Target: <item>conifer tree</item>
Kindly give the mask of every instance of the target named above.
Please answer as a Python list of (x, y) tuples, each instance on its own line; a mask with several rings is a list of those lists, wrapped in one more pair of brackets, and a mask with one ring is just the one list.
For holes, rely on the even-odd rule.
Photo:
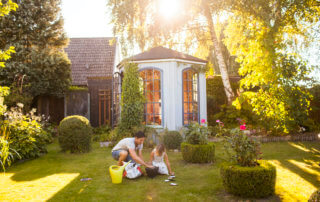
[(63, 48), (67, 45), (68, 40), (63, 30), (63, 20), (60, 13), (60, 0), (26, 0), (22, 1), (16, 0), (19, 9), (11, 14), (0, 19), (0, 49), (6, 49), (10, 46), (14, 46), (16, 52), (6, 64), (6, 68), (0, 70), (0, 77), (1, 85), (11, 86), (13, 88), (19, 88), (17, 92), (30, 94), (33, 98), (39, 95), (62, 95), (70, 83), (70, 62), (67, 57), (67, 55), (63, 52)]
[(125, 72), (122, 86), (121, 109), (121, 121), (119, 127), (120, 131), (126, 132), (130, 131), (135, 128), (140, 127), (142, 123), (144, 98), (140, 86), (138, 67), (137, 64), (131, 63), (126, 63), (125, 66)]

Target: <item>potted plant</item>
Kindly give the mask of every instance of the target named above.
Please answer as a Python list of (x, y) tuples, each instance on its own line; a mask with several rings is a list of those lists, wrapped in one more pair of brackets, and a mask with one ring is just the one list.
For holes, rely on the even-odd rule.
[(224, 137), (224, 144), (225, 150), (229, 155), (230, 161), (221, 165), (220, 171), (224, 186), (227, 191), (232, 194), (244, 197), (248, 197), (261, 198), (269, 196), (273, 194), (275, 190), (276, 174), (276, 170), (275, 166), (270, 163), (266, 161), (261, 160), (260, 142), (251, 137), (245, 134), (242, 129), (237, 128), (230, 131), (230, 135)]
[(181, 144), (181, 150), (183, 159), (188, 162), (193, 163), (206, 163), (213, 162), (214, 160), (214, 156), (215, 148), (213, 143), (209, 143), (208, 141), (208, 137), (209, 131), (207, 126), (205, 120), (201, 120), (201, 126), (199, 123), (195, 122), (189, 123), (191, 124), (187, 126), (187, 130), (184, 132), (185, 136), (185, 140), (186, 141)]

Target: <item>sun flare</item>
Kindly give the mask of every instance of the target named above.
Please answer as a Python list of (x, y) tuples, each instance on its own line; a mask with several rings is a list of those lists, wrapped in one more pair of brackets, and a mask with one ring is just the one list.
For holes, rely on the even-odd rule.
[(158, 1), (159, 5), (159, 11), (161, 15), (167, 19), (171, 19), (172, 18), (176, 15), (178, 14), (180, 7), (180, 0), (160, 0)]

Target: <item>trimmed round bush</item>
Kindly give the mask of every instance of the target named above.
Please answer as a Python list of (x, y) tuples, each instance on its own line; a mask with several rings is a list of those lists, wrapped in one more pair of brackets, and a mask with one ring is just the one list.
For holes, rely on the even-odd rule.
[(183, 140), (182, 136), (181, 135), (178, 131), (170, 131), (166, 132), (163, 136), (163, 143), (167, 149), (179, 149), (181, 144)]
[(308, 201), (309, 202), (319, 202), (320, 200), (320, 189), (316, 191), (310, 196), (310, 197)]
[(223, 184), (227, 192), (239, 196), (244, 197), (263, 198), (274, 194), (275, 190), (276, 174), (276, 167), (266, 161), (258, 161), (261, 166), (249, 167), (244, 167), (234, 164), (230, 163), (226, 163), (222, 165), (220, 169), (221, 175), (223, 182)]
[(60, 122), (59, 129), (59, 143), (62, 150), (63, 151), (69, 151), (72, 153), (80, 153), (89, 152), (91, 147), (91, 142), (92, 128), (88, 119), (82, 116), (74, 115), (76, 116), (69, 116), (65, 118)]
[(202, 145), (197, 145), (186, 143), (185, 142), (181, 144), (181, 149), (182, 155), (184, 160), (190, 163), (206, 163), (213, 162), (214, 160), (215, 151), (215, 147), (213, 143), (210, 143)]

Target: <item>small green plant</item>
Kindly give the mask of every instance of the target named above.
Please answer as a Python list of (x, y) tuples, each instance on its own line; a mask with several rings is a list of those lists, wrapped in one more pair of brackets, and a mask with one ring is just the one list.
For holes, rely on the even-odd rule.
[(15, 159), (13, 154), (14, 154), (19, 158), (21, 159), (21, 157), (14, 149), (10, 148), (9, 144), (8, 139), (9, 134), (8, 134), (6, 126), (2, 125), (1, 127), (0, 142), (0, 163), (2, 167), (2, 168), (5, 172), (5, 167), (6, 165), (10, 166), (12, 162), (14, 162)]
[(89, 152), (91, 148), (91, 142), (92, 128), (90, 124), (89, 120), (82, 116), (74, 115), (76, 116), (69, 116), (65, 118), (60, 122), (59, 129), (59, 143), (62, 150), (63, 151), (69, 151), (72, 153), (78, 153)]
[[(43, 153), (47, 153), (46, 145), (52, 142), (52, 137), (50, 133), (46, 132), (43, 128), (42, 121), (42, 117), (35, 115), (35, 109), (31, 110), (28, 114), (23, 114), (22, 109), (24, 104), (18, 104), (18, 107), (13, 107), (8, 111), (4, 115), (5, 119), (2, 123), (2, 125), (6, 126), (8, 131), (8, 136), (7, 141), (9, 142), (10, 148), (14, 149), (20, 155), (22, 159), (26, 159), (39, 157)], [(14, 156), (17, 157), (15, 153), (14, 152)]]
[(187, 126), (187, 130), (185, 132), (185, 138), (187, 143), (192, 144), (202, 144), (200, 145), (207, 144), (208, 142), (208, 137), (209, 131), (207, 126), (205, 125), (207, 124), (202, 123), (202, 125), (196, 122), (191, 122), (190, 125)]
[(259, 142), (253, 138), (245, 134), (238, 128), (234, 129), (232, 129), (229, 136), (224, 136), (224, 146), (225, 150), (231, 159), (231, 161), (235, 161), (238, 165), (243, 166), (254, 166), (259, 165), (257, 160), (262, 158), (261, 157), (261, 146), (260, 142)]
[(165, 131), (161, 134), (163, 143), (167, 149), (180, 149), (180, 146), (183, 140), (182, 136), (181, 135), (178, 131), (168, 131), (166, 128)]

